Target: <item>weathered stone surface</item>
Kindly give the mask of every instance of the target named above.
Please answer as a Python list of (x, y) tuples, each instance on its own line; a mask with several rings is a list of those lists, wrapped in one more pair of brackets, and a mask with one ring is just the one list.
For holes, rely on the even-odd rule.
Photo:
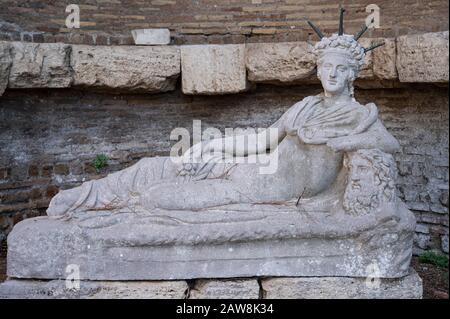
[(71, 46), (63, 43), (43, 43), (11, 42), (13, 63), (10, 71), (8, 88), (63, 88), (71, 86), (72, 80), (72, 73), (70, 63)]
[(396, 65), (396, 42), (394, 38), (387, 38), (383, 39), (379, 38), (377, 42), (382, 42), (382, 41), (386, 44), (372, 51), (373, 66), (373, 70), (374, 76), (379, 79), (388, 80), (393, 80), (398, 78), (397, 70)]
[(276, 82), (287, 83), (296, 81), (315, 76), (316, 65), (311, 46), (306, 42), (293, 42), (289, 43), (252, 43), (246, 44), (246, 66), (248, 73), (248, 80), (254, 82)]
[(74, 85), (78, 86), (123, 91), (135, 91), (151, 93), (169, 91), (175, 88), (176, 81), (180, 73), (180, 59), (179, 48), (172, 46), (141, 47), (129, 46), (96, 46), (74, 45), (72, 52), (71, 65), (74, 71)]
[(144, 299), (257, 299), (261, 297), (265, 299), (418, 299), (422, 298), (422, 281), (415, 271), (411, 269), (411, 273), (404, 277), (395, 279), (332, 277), (298, 277), (266, 278), (261, 280), (262, 296), (256, 279), (244, 280), (240, 279), (218, 280), (198, 280), (188, 295), (188, 284), (184, 281), (80, 281), (79, 290), (67, 288), (65, 280), (22, 280), (10, 279), (0, 285), (0, 299)]
[(184, 94), (218, 94), (237, 93), (246, 90), (247, 86), (246, 79), (245, 56), (245, 45), (195, 45), (181, 46), (182, 82), (182, 89)]
[(3, 94), (8, 85), (9, 73), (10, 75), (10, 70), (12, 63), (10, 44), (7, 42), (0, 42), (0, 96)]
[(241, 280), (237, 279), (225, 280), (216, 280), (200, 279), (195, 281), (195, 285), (193, 289), (190, 290), (190, 299), (259, 299), (259, 285), (256, 279)]
[[(289, 43), (254, 43), (246, 44), (246, 64), (249, 81), (255, 82), (282, 83), (288, 84), (300, 81), (305, 82), (316, 81), (315, 77), (316, 65), (315, 58), (312, 52), (312, 47), (306, 42), (291, 42)], [(363, 38), (358, 41), (365, 47), (369, 47), (374, 44), (385, 41), (385, 45), (374, 50), (367, 52), (364, 65), (360, 71), (359, 78), (370, 80), (392, 80), (397, 78), (396, 65), (396, 46), (395, 39), (391, 38), (384, 39), (380, 38)]]
[(131, 31), (134, 41), (136, 45), (166, 45), (170, 43), (170, 33), (169, 29), (139, 29), (135, 30)]
[(394, 279), (383, 279), (370, 277), (366, 278), (330, 277), (276, 278), (262, 279), (261, 285), (263, 290), (264, 298), (271, 299), (421, 299), (423, 291), (421, 279), (415, 271), (411, 269), (409, 274), (405, 277)]
[(127, 282), (97, 281), (80, 281), (80, 290), (71, 289), (67, 289), (65, 280), (40, 281), (26, 280), (8, 280), (0, 285), (0, 299), (100, 299), (182, 299), (186, 297), (186, 293), (188, 286), (185, 281), (155, 281), (135, 282), (131, 281)]
[(410, 35), (402, 36), (397, 38), (397, 66), (400, 82), (449, 82), (449, 31), (443, 32), (429, 33), (418, 35)]
[(415, 220), (412, 213), (402, 206), (394, 215), (382, 211), (373, 215), (361, 217), (343, 214), (302, 213), (294, 206), (260, 206), (251, 205), (246, 209), (241, 205), (239, 211), (228, 210), (182, 211), (161, 211), (155, 214), (144, 211), (93, 212), (77, 213), (68, 220), (43, 217), (28, 219), (18, 223), (8, 237), (8, 277), (20, 278), (61, 279), (66, 277), (65, 268), (70, 264), (80, 265), (80, 279), (93, 280), (165, 280), (203, 278), (231, 278), (263, 276), (366, 276), (370, 270), (368, 266), (377, 261), (382, 277), (400, 277), (408, 274)]
[[(373, 45), (383, 42), (386, 44), (373, 50), (367, 52), (365, 58), (365, 62), (358, 77), (366, 81), (371, 80), (393, 80), (397, 78), (397, 74), (395, 62), (396, 62), (396, 46), (395, 39), (389, 38), (385, 39), (381, 38), (363, 38), (358, 41), (363, 47), (368, 48)], [(371, 85), (378, 85), (376, 83)]]

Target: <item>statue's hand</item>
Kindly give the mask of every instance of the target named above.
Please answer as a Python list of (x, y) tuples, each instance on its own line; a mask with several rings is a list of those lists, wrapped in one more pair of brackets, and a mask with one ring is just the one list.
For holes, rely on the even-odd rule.
[(198, 174), (201, 169), (204, 165), (203, 157), (210, 151), (210, 147), (209, 143), (205, 143), (201, 142), (203, 143), (198, 143), (193, 146), (187, 150), (183, 156), (182, 155), (180, 166), (178, 171), (178, 175), (183, 176), (189, 175), (194, 176)]
[(356, 150), (358, 148), (357, 145), (352, 137), (346, 136), (342, 137), (331, 139), (327, 142), (327, 146), (331, 148), (336, 152), (347, 152)]

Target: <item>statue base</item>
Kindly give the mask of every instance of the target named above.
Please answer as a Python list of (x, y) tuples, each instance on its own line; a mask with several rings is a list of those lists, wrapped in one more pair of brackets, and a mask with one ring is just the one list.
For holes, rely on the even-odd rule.
[(27, 219), (17, 224), (8, 238), (7, 275), (11, 278), (42, 279), (65, 279), (74, 268), (78, 269), (81, 280), (103, 280), (114, 281), (137, 280), (182, 280), (200, 278), (285, 277), (362, 277), (397, 278), (407, 276), (411, 257), (415, 220), (414, 215), (400, 201), (394, 209), (382, 209), (377, 212), (361, 216), (352, 216), (342, 212), (305, 212), (293, 205), (235, 205), (201, 211), (90, 211), (76, 214), (64, 220), (45, 217)]
[(421, 279), (414, 270), (410, 268), (410, 273), (405, 277), (394, 279), (355, 278), (345, 277), (284, 277), (280, 278), (248, 279), (196, 280), (189, 285), (184, 281), (81, 281), (78, 289), (67, 286), (65, 280), (52, 280), (48, 281), (36, 280), (9, 280), (0, 285), (0, 299), (59, 299), (63, 298), (86, 299), (124, 299), (128, 298), (137, 299), (258, 299), (415, 299), (421, 299), (423, 290)]

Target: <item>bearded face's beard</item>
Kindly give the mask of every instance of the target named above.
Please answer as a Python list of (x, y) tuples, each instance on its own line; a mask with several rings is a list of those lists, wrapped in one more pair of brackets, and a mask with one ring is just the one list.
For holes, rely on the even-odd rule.
[(344, 197), (343, 204), (345, 211), (353, 215), (361, 215), (370, 213), (374, 209), (376, 209), (379, 205), (379, 199), (377, 194), (360, 194), (363, 192), (360, 190), (352, 190), (345, 191)]

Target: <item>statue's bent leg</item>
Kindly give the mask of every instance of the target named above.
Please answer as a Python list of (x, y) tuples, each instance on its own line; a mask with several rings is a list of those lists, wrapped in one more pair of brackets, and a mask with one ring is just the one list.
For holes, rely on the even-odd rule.
[(128, 204), (130, 200), (133, 200), (133, 194), (138, 192), (139, 189), (144, 189), (149, 187), (153, 184), (165, 179), (172, 179), (176, 177), (176, 165), (171, 161), (169, 157), (155, 157), (153, 158), (144, 158), (134, 165), (123, 170), (109, 175), (103, 179), (89, 181), (84, 183), (80, 186), (75, 188), (61, 191), (51, 200), (47, 213), (50, 216), (58, 216), (66, 213), (85, 210), (100, 209), (110, 209), (122, 207)]

